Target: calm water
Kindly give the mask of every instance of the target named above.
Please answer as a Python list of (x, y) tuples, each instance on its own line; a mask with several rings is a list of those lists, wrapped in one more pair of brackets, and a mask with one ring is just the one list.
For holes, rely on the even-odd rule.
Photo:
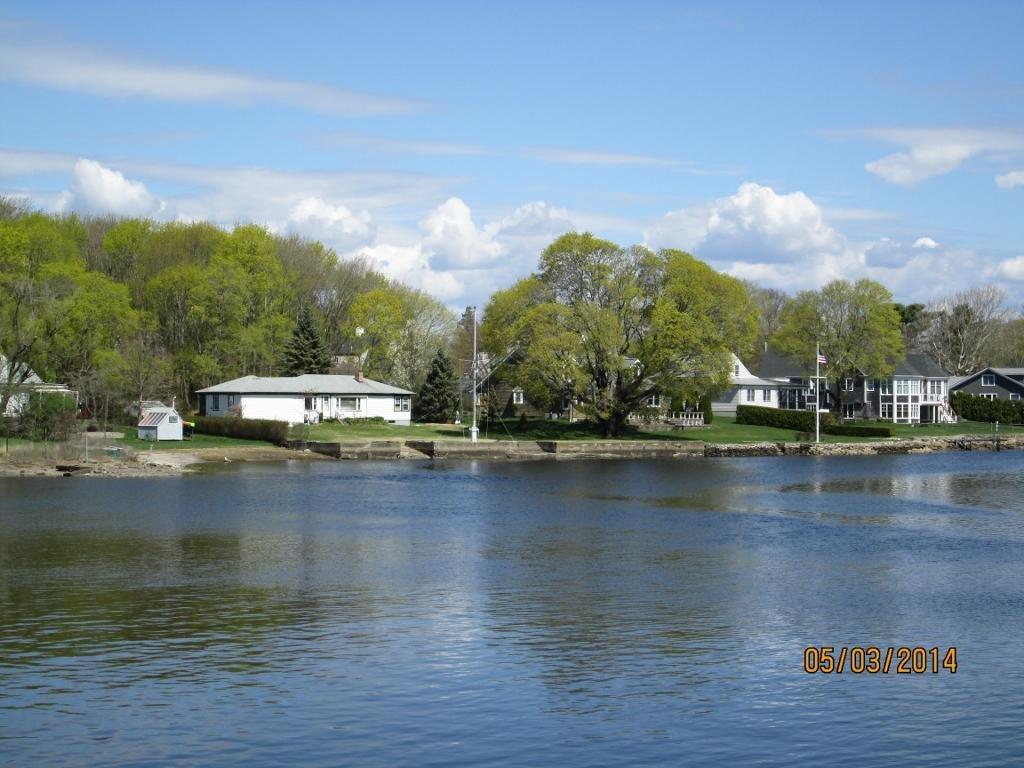
[[(1011, 766), (1024, 755), (1024, 454), (1012, 453), (898, 457), (501, 464), (351, 463), (232, 464), (195, 477), (147, 480), (25, 479), (0, 481), (0, 765), (13, 766), (779, 765)], [(809, 644), (958, 646), (957, 674), (810, 676), (802, 671), (802, 649)]]

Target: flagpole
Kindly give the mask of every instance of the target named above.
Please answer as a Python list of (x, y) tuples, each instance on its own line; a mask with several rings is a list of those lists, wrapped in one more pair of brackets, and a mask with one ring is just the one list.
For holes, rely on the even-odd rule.
[(816, 365), (815, 388), (815, 415), (816, 437), (816, 444), (820, 442), (820, 363), (821, 359), (820, 350), (820, 343), (816, 343)]

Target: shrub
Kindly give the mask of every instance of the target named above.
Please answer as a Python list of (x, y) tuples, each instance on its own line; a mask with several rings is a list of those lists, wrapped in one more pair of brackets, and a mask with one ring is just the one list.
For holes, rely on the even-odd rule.
[(895, 430), (892, 426), (870, 425), (829, 425), (831, 426), (821, 428), (824, 433), (832, 435), (869, 437), (895, 437)]
[(972, 421), (987, 422), (998, 422), (1019, 424), (1024, 423), (1024, 401), (993, 400), (958, 391), (951, 394), (951, 403), (954, 409), (961, 418)]
[(704, 423), (707, 425), (711, 425), (713, 421), (713, 416), (712, 404), (710, 395), (706, 394), (699, 399), (699, 410), (703, 412), (704, 418)]
[(194, 433), (242, 439), (259, 440), (281, 445), (285, 443), (288, 438), (289, 425), (283, 421), (255, 419), (247, 419), (232, 417), (196, 417)]
[(61, 441), (68, 440), (76, 425), (75, 418), (77, 407), (75, 400), (60, 393), (48, 392), (37, 392), (30, 395), (20, 414), (20, 433), (33, 440), (44, 441), (57, 440)]
[[(736, 411), (736, 423), (743, 424), (775, 427), (813, 433), (815, 429), (815, 415), (813, 411), (799, 411), (769, 408), (757, 406), (738, 405)], [(823, 412), (820, 421), (822, 429), (835, 424), (835, 418), (831, 413)]]

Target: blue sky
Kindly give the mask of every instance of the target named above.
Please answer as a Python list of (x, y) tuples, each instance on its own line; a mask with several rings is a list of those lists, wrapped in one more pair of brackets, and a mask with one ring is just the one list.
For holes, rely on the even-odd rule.
[(540, 250), (562, 231), (584, 228), (624, 244), (685, 248), (724, 271), (793, 292), (838, 277), (879, 279), (902, 301), (927, 301), (974, 284), (1000, 283), (1016, 308), (1024, 298), (1024, 3), (347, 3), (335, 2), (247, 3), (3, 2), (0, 13), (0, 192), (24, 196), (43, 209), (265, 224), (275, 231), (321, 238), (344, 258), (366, 257), (390, 275), (433, 293), (453, 307), (478, 302), (535, 268)]

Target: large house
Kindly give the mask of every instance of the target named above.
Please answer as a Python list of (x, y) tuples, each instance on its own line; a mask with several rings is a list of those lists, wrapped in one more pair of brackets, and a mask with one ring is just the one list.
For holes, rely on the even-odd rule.
[(949, 387), (950, 391), (960, 391), (973, 395), (994, 400), (1021, 400), (1024, 396), (1024, 368), (988, 367), (968, 376), (951, 378)]
[(290, 424), (311, 423), (332, 419), (381, 417), (390, 423), (409, 425), (411, 421), (412, 391), (368, 379), (358, 372), (355, 376), (307, 374), (293, 377), (267, 377), (247, 376), (198, 390), (201, 415), (210, 416), (239, 416), (243, 418), (279, 420)]
[[(835, 411), (841, 418), (882, 420), (897, 423), (923, 423), (954, 422), (956, 418), (949, 405), (948, 374), (925, 355), (910, 354), (896, 366), (892, 376), (879, 378), (858, 374), (841, 382), (842, 406), (837, 402), (829, 389), (829, 382), (822, 378), (821, 409)], [(735, 413), (737, 404), (797, 410), (813, 409), (815, 384), (810, 363), (803, 365), (768, 348), (762, 355), (755, 374), (734, 356), (733, 385), (711, 401), (713, 410), (718, 413), (728, 414)]]

